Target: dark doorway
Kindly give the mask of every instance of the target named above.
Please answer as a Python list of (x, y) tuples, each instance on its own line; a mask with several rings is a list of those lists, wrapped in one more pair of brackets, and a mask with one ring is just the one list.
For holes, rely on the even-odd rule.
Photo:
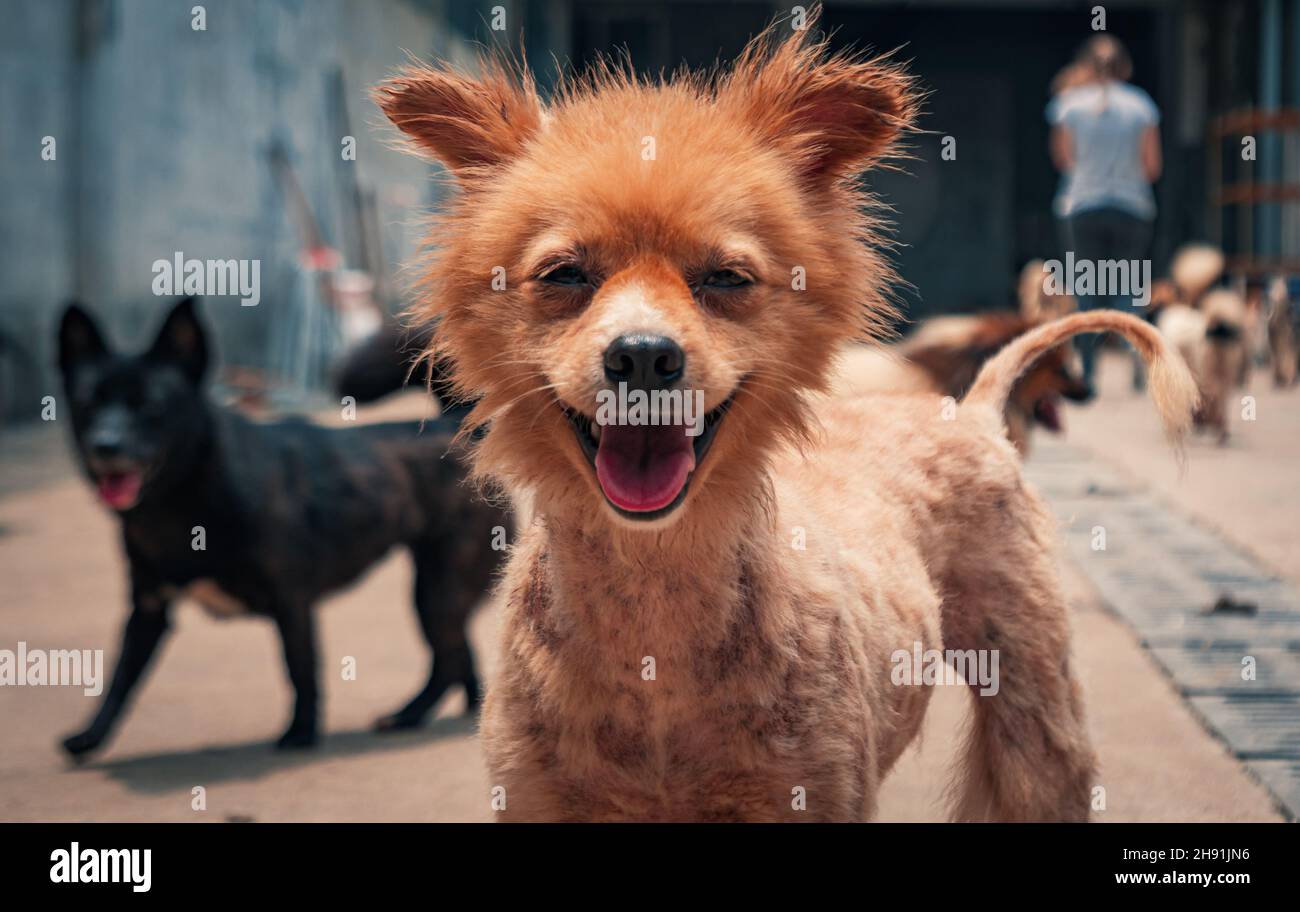
[[(921, 126), (932, 133), (917, 137), (913, 145), (917, 161), (909, 163), (905, 174), (881, 173), (870, 178), (875, 188), (898, 212), (901, 272), (912, 287), (902, 290), (912, 316), (1013, 306), (1014, 277), (1020, 265), (1031, 258), (1060, 256), (1058, 232), (1050, 207), (1059, 180), (1047, 154), (1048, 130), (1045, 114), (1051, 80), (1091, 34), (1086, 6), (1064, 12), (962, 9), (875, 10), (831, 6), (827, 18), (837, 26), (834, 41), (885, 50), (897, 47), (930, 92)], [(1135, 62), (1135, 82), (1155, 96), (1154, 15), (1142, 10), (1110, 11), (1107, 27), (1128, 45)], [(944, 161), (940, 155), (944, 135), (955, 139), (956, 159)]]
[[(884, 51), (896, 48), (930, 93), (921, 127), (932, 132), (915, 137), (903, 172), (878, 172), (869, 178), (874, 190), (897, 211), (898, 265), (907, 285), (899, 291), (909, 317), (918, 318), (932, 313), (973, 311), (1013, 306), (1014, 277), (1026, 259), (1061, 255), (1051, 203), (1059, 179), (1048, 158), (1045, 113), (1049, 83), (1091, 33), (1088, 5), (1066, 10), (981, 10), (962, 7), (878, 8), (830, 4), (823, 21), (834, 29), (833, 44)], [(773, 16), (766, 3), (698, 5), (579, 2), (574, 8), (574, 59), (581, 67), (601, 49), (627, 47), (639, 71), (658, 72), (686, 63), (699, 68), (734, 56)], [(1155, 80), (1155, 13), (1138, 9), (1109, 10), (1107, 27), (1127, 43), (1135, 61), (1135, 81), (1160, 100)], [(943, 136), (955, 138), (956, 159), (943, 160), (940, 153)]]

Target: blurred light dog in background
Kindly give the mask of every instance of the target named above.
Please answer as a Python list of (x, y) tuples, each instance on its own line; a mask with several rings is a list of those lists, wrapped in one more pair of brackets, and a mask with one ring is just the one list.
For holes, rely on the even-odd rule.
[(1180, 249), (1171, 265), (1171, 281), (1158, 283), (1153, 295), (1157, 324), (1190, 368), (1200, 390), (1200, 404), (1195, 414), (1195, 427), (1214, 432), (1219, 443), (1224, 444), (1229, 438), (1229, 404), (1233, 390), (1244, 384), (1249, 365), (1245, 338), (1248, 317), (1244, 299), (1236, 291), (1213, 287), (1223, 274), (1225, 260), (1221, 251), (1209, 245), (1193, 244)]
[(1279, 275), (1268, 283), (1265, 299), (1267, 311), (1267, 339), (1274, 383), (1278, 388), (1287, 388), (1295, 383), (1300, 367), (1300, 348), (1297, 344), (1297, 338), (1300, 334), (1300, 306), (1289, 298), (1286, 280)]
[[(488, 429), (473, 453), (476, 471), (532, 498), (533, 520), (513, 549), (504, 581), (503, 659), (485, 700), (481, 732), (491, 777), (507, 797), (503, 820), (860, 820), (874, 814), (880, 782), (918, 731), (931, 688), (898, 681), (897, 653), (940, 646), (972, 656), (996, 649), (1005, 673), (996, 696), (977, 697), (953, 814), (957, 819), (1086, 820), (1096, 771), (1070, 656), (1069, 628), (1052, 549), (1056, 522), (1021, 477), (1020, 458), (1003, 433), (1004, 404), (1015, 380), (1031, 362), (1081, 331), (1121, 331), (1152, 361), (1152, 390), (1173, 434), (1186, 427), (1195, 384), (1152, 327), (1127, 315), (1100, 311), (1068, 317), (1018, 338), (987, 363), (951, 420), (942, 420), (931, 396), (827, 397), (840, 347), (857, 337), (877, 338), (893, 315), (883, 296), (892, 274), (879, 252), (880, 225), (856, 174), (890, 154), (917, 113), (912, 82), (896, 64), (829, 52), (809, 26), (782, 39), (775, 25), (726, 70), (648, 81), (611, 62), (564, 84), (545, 106), (528, 75), (489, 60), (477, 76), (446, 66), (409, 68), (376, 90), (382, 109), (419, 149), (446, 164), (461, 185), (431, 232), (438, 245), (426, 264), (428, 316), (441, 316), (435, 349), (450, 358), (460, 390), (478, 402), (466, 425)], [(708, 412), (702, 434), (678, 424), (598, 423), (597, 402), (620, 383), (642, 391), (702, 390)]]
[[(939, 317), (927, 321), (902, 343), (886, 346), (853, 345), (845, 348), (836, 380), (836, 389), (840, 394), (879, 393), (930, 393), (959, 399), (967, 392), (985, 362), (1014, 339), (1036, 326), (1038, 322), (1013, 313), (994, 312), (976, 315)], [(1032, 429), (1039, 426), (1052, 433), (1062, 433), (1064, 426), (1061, 404), (1063, 399), (1079, 403), (1090, 401), (1094, 392), (1078, 371), (1077, 356), (1069, 346), (1061, 346), (1044, 353), (1014, 384), (1006, 404), (1004, 419), (1008, 436), (1023, 457), (1028, 454)]]
[(211, 359), (194, 299), (185, 299), (169, 313), (151, 349), (139, 356), (112, 353), (89, 314), (74, 304), (64, 313), (59, 338), (59, 361), (70, 406), (75, 449), (87, 477), (120, 522), (130, 577), (132, 605), (111, 685), (89, 727), (63, 741), (66, 751), (77, 757), (98, 748), (108, 736), (168, 628), (172, 600), (188, 597), (218, 616), (250, 615), (268, 618), (277, 625), (296, 698), (291, 724), (278, 743), (283, 748), (315, 744), (320, 704), (313, 606), (318, 599), (351, 583), (399, 544), (409, 548), (415, 564), (415, 603), (424, 636), (434, 653), (428, 684), (400, 710), (378, 721), (381, 730), (418, 726), (449, 687), (463, 685), (471, 709), (478, 703), (479, 689), (464, 626), (488, 587), (499, 556), (491, 547), (494, 529), (508, 523), (504, 513), (480, 501), (463, 482), (466, 469), (448, 450), (460, 425), (448, 419), (327, 429), (297, 418), (263, 424), (209, 402), (201, 386)]
[(1037, 259), (1027, 262), (1021, 271), (1017, 287), (1017, 295), (1020, 313), (1026, 320), (1033, 324), (1041, 323), (1073, 313), (1078, 310), (1077, 300), (1069, 293), (1048, 293), (1045, 283), (1050, 274), (1043, 259)]

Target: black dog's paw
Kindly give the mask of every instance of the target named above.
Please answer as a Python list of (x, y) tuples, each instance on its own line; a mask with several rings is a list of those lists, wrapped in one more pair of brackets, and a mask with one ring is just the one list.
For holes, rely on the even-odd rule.
[(386, 733), (410, 730), (421, 726), (424, 720), (423, 714), (419, 715), (406, 714), (399, 712), (378, 718), (373, 724), (372, 728), (375, 732)]
[(80, 761), (86, 759), (88, 754), (96, 749), (102, 744), (103, 738), (97, 733), (92, 730), (86, 730), (63, 739), (61, 743), (64, 750), (75, 760)]
[(317, 732), (313, 729), (303, 729), (291, 728), (280, 737), (276, 744), (277, 749), (286, 750), (301, 749), (314, 747), (318, 740)]

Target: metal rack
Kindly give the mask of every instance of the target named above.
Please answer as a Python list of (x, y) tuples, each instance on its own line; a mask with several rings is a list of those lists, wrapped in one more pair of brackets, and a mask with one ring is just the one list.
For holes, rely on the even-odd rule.
[[(1277, 274), (1300, 274), (1300, 108), (1281, 108), (1269, 110), (1245, 109), (1221, 115), (1211, 122), (1208, 136), (1209, 158), (1208, 224), (1214, 239), (1228, 254), (1228, 272), (1251, 279)], [(1276, 166), (1263, 175), (1259, 160), (1237, 162), (1235, 179), (1229, 184), (1224, 181), (1225, 145), (1230, 139), (1238, 149), (1241, 138), (1255, 137), (1257, 153), (1263, 152), (1268, 139), (1270, 150), (1276, 157)], [(1280, 206), (1279, 232), (1277, 252), (1260, 250), (1257, 229), (1260, 206)], [(1226, 245), (1224, 225), (1235, 207), (1236, 235), (1231, 245)]]

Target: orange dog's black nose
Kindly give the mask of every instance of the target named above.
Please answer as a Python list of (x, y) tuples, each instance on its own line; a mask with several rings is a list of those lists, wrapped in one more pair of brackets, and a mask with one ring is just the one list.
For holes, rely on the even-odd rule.
[(654, 390), (670, 388), (684, 374), (685, 354), (676, 342), (664, 336), (646, 335), (625, 335), (614, 340), (606, 350), (604, 358), (604, 370), (606, 378), (612, 383), (626, 383), (630, 389)]

